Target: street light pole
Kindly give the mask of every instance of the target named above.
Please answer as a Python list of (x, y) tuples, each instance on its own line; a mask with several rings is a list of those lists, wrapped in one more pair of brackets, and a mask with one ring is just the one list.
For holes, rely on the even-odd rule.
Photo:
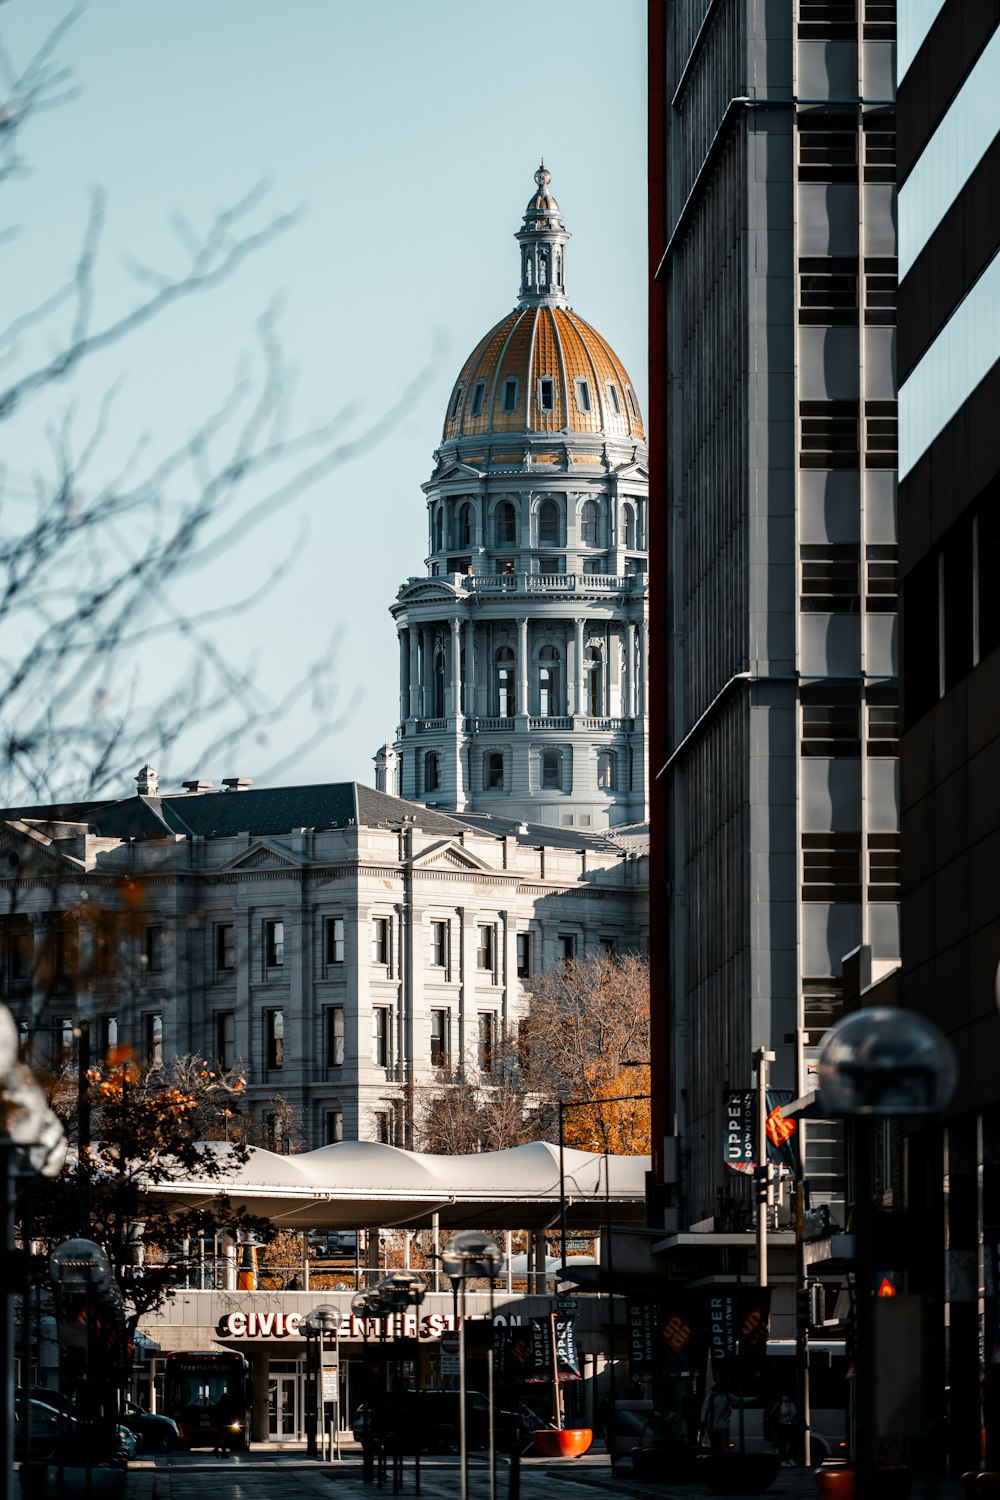
[(762, 1288), (768, 1285), (768, 1248), (767, 1237), (770, 1196), (770, 1170), (768, 1158), (766, 1126), (767, 1122), (767, 1074), (768, 1064), (776, 1060), (776, 1053), (761, 1046), (752, 1056), (756, 1073), (757, 1136), (756, 1225), (758, 1272), (758, 1283)]

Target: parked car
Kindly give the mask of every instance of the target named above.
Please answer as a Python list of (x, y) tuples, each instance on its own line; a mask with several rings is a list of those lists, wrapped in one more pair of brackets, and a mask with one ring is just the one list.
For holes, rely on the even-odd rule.
[(173, 1451), (177, 1444), (179, 1433), (177, 1425), (172, 1418), (162, 1414), (152, 1413), (125, 1399), (120, 1415), (120, 1424), (137, 1436), (142, 1451), (165, 1453)]
[[(458, 1390), (417, 1390), (409, 1389), (392, 1393), (387, 1400), (384, 1413), (377, 1402), (368, 1408), (367, 1436), (371, 1439), (397, 1440), (404, 1451), (414, 1451), (419, 1434), (422, 1452), (457, 1452), (460, 1444), (460, 1408)], [(466, 1391), (467, 1441), (470, 1448), (487, 1448), (489, 1439), (489, 1402), (482, 1392)], [(497, 1449), (509, 1449), (515, 1437), (530, 1437), (530, 1432), (519, 1413), (494, 1407), (494, 1436)], [(359, 1406), (353, 1419), (351, 1432), (359, 1442), (365, 1440), (365, 1406)]]
[[(86, 1452), (86, 1426), (69, 1412), (36, 1399), (26, 1400), (20, 1390), (15, 1397), (14, 1457), (16, 1461), (56, 1461), (62, 1453), (63, 1461), (77, 1463)], [(117, 1426), (109, 1449), (92, 1451), (94, 1465), (107, 1464), (123, 1468), (138, 1450), (133, 1434), (124, 1428)], [(56, 1400), (60, 1399), (56, 1393), (52, 1393)]]

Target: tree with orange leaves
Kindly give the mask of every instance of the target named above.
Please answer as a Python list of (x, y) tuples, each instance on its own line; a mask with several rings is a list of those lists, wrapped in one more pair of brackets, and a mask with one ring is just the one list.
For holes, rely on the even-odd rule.
[[(124, 1300), (131, 1331), (141, 1317), (162, 1305), (197, 1264), (200, 1236), (218, 1231), (268, 1240), (273, 1232), (271, 1224), (232, 1206), (221, 1187), (227, 1175), (248, 1157), (248, 1148), (235, 1129), (228, 1140), (217, 1139), (223, 1115), (238, 1120), (244, 1081), (239, 1075), (218, 1073), (200, 1058), (181, 1058), (165, 1066), (140, 1066), (129, 1057), (126, 1049), (115, 1049), (102, 1066), (89, 1069), (86, 1080), (92, 1112), (92, 1142), (79, 1145), (57, 1179), (37, 1179), (27, 1208), (31, 1221), (21, 1224), (24, 1237), (45, 1248), (36, 1258), (39, 1280), (47, 1279), (47, 1256), (60, 1241), (82, 1234), (100, 1244), (107, 1254)], [(221, 1189), (211, 1203), (191, 1210), (149, 1190), (194, 1175)], [(62, 1111), (72, 1137), (76, 1119), (75, 1094), (64, 1087), (54, 1091), (53, 1106)]]

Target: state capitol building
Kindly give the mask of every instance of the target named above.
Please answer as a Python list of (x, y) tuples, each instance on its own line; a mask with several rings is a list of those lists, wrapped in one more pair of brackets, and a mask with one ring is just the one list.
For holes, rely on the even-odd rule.
[[(38, 1050), (43, 1036), (69, 1036), (80, 1019), (89, 1022), (95, 1060), (117, 1043), (150, 1062), (191, 1053), (246, 1074), (249, 1106), (277, 1149), (287, 1149), (277, 1099), (292, 1107), (308, 1148), (351, 1139), (412, 1147), (423, 1095), (446, 1075), (488, 1080), (497, 1038), (525, 1012), (530, 981), (545, 965), (592, 953), (647, 948), (647, 484), (645, 435), (635, 386), (608, 343), (567, 304), (567, 231), (542, 166), (519, 230), (520, 288), (516, 306), (479, 340), (457, 375), (427, 484), (427, 558), (390, 605), (399, 636), (399, 728), (376, 756), (376, 789), (350, 783), (256, 789), (246, 778), (194, 779), (166, 790), (150, 765), (121, 799), (13, 808), (0, 813), (3, 852), (2, 995)], [(115, 922), (128, 881), (143, 888), (143, 924)]]

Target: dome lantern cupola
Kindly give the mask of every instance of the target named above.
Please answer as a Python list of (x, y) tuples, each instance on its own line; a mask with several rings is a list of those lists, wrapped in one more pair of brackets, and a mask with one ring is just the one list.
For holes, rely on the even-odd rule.
[(542, 160), (534, 175), (537, 190), (529, 201), (523, 217), (523, 227), (515, 236), (521, 247), (521, 282), (518, 305), (523, 308), (542, 305), (563, 307), (567, 305), (564, 270), (565, 247), (570, 235), (564, 226), (558, 203), (548, 190), (551, 177)]

